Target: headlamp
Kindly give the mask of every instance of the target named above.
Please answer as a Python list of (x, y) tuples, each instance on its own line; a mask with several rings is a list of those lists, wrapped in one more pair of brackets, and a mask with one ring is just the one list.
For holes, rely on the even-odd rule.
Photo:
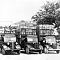
[(42, 41), (45, 42), (45, 40)]
[(39, 47), (39, 49), (43, 50), (43, 48), (40, 44)]
[(5, 48), (7, 48), (7, 46), (2, 46)]
[(18, 49), (20, 49), (20, 46), (18, 45), (15, 47)]
[(9, 45), (9, 41), (7, 44)]

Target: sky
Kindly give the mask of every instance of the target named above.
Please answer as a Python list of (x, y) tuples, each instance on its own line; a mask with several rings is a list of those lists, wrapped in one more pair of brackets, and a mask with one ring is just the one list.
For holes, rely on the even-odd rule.
[(41, 6), (45, 4), (46, 2), (47, 1), (55, 1), (55, 2), (59, 0), (1, 0), (0, 1), (0, 25), (5, 26), (6, 24), (6, 26), (14, 23), (22, 20), (29, 21), (30, 21), (32, 16), (36, 14), (36, 12), (38, 12)]

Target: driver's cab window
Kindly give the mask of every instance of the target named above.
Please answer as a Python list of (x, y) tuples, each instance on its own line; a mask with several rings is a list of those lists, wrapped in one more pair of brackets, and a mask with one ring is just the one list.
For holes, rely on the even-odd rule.
[(21, 32), (21, 34), (26, 34), (25, 29), (22, 29)]
[(22, 32), (22, 34), (25, 34), (25, 32)]
[(29, 32), (29, 35), (32, 35), (32, 32)]
[(36, 35), (36, 29), (33, 30), (33, 35)]
[(51, 29), (50, 31), (50, 35), (53, 35), (54, 34), (54, 30)]
[(28, 29), (26, 33), (29, 35), (32, 35), (32, 29)]

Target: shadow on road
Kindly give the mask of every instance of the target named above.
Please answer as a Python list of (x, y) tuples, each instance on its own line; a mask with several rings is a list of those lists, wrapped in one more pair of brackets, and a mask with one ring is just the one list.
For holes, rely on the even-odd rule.
[[(21, 55), (16, 53), (16, 52), (12, 52), (4, 55)], [(30, 53), (26, 55), (29, 55), (34, 54), (32, 55), (36, 54), (39, 54), (39, 52), (36, 52), (30, 51)], [(58, 53), (52, 52), (47, 53), (50, 54), (56, 54)], [(21, 54), (26, 54), (25, 51), (21, 51)], [(2, 54), (1, 51), (0, 53)], [(44, 54), (46, 53), (41, 53)]]
[[(32, 52), (32, 51), (27, 55), (34, 54), (39, 54), (36, 52)], [(21, 51), (22, 54), (26, 54), (25, 51)]]

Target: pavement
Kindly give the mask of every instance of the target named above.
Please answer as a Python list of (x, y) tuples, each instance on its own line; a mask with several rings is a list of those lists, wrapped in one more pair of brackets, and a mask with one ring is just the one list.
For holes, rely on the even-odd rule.
[(40, 54), (37, 52), (30, 52), (30, 54), (27, 54), (23, 51), (21, 51), (21, 54), (17, 55), (19, 54), (13, 53), (12, 53), (8, 55), (2, 55), (0, 52), (0, 60), (60, 60), (60, 52), (59, 54), (55, 54), (57, 53), (53, 51), (49, 51), (49, 53), (47, 54), (44, 53)]

